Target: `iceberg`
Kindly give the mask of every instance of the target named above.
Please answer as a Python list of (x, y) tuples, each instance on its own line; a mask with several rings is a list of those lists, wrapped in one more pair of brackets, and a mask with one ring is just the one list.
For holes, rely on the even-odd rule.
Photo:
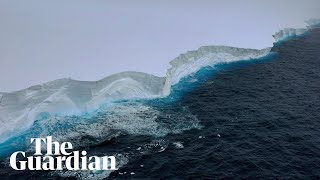
[[(167, 70), (166, 77), (160, 77), (140, 72), (124, 72), (112, 75), (98, 81), (80, 81), (66, 78), (57, 80), (40, 85), (33, 86), (23, 90), (9, 93), (0, 93), (0, 143), (17, 134), (31, 127), (39, 115), (44, 115), (50, 116), (55, 114), (70, 115), (75, 115), (88, 112), (97, 109), (102, 105), (109, 102), (134, 99), (144, 99), (161, 98), (170, 95), (172, 90), (172, 86), (180, 82), (182, 78), (190, 76), (198, 71), (202, 68), (210, 66), (214, 68), (217, 64), (246, 60), (258, 59), (266, 56), (271, 53), (271, 48), (260, 49), (262, 50), (240, 48), (224, 46), (202, 46), (198, 50), (190, 51), (182, 54), (170, 62), (171, 67)], [(287, 39), (288, 37), (301, 35), (307, 32), (311, 28), (319, 27), (320, 19), (312, 19), (307, 21), (308, 27), (299, 29), (287, 28), (278, 32), (273, 36), (276, 42)]]
[(220, 63), (226, 63), (241, 60), (248, 60), (265, 56), (270, 52), (271, 48), (268, 48), (260, 50), (239, 48), (223, 46), (204, 46), (195, 51), (190, 51), (181, 55), (170, 62), (172, 68), (168, 69), (166, 77), (157, 77), (149, 74), (138, 72), (124, 72), (115, 74), (98, 81), (81, 81), (69, 79), (60, 79), (40, 85), (33, 86), (20, 91), (0, 94), (0, 142), (5, 141), (9, 136), (30, 128), (39, 115), (44, 114), (49, 115), (58, 113), (68, 115), (80, 114), (97, 108), (105, 103), (122, 100), (158, 98), (168, 96), (171, 90), (171, 86), (178, 83), (182, 78), (198, 71), (203, 67), (209, 66), (213, 66)]

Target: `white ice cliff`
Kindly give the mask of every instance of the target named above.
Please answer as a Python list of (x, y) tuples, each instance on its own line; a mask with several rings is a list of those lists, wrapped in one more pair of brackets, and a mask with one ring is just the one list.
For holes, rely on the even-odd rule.
[[(171, 67), (167, 72), (166, 77), (158, 77), (144, 73), (134, 72), (126, 72), (115, 74), (98, 81), (80, 81), (69, 79), (62, 79), (31, 87), (20, 91), (9, 93), (0, 93), (0, 143), (4, 141), (9, 137), (30, 128), (38, 115), (42, 113), (51, 114), (66, 114), (71, 115), (89, 111), (97, 108), (104, 103), (120, 100), (130, 99), (157, 98), (169, 95), (171, 90), (172, 85), (177, 84), (182, 78), (192, 74), (204, 67), (209, 66), (213, 67), (218, 64), (223, 63), (227, 63), (242, 60), (248, 60), (263, 57), (269, 54), (271, 48), (267, 48), (260, 50), (239, 48), (223, 46), (205, 46), (194, 51), (190, 51), (179, 56), (170, 62)], [(310, 20), (309, 25), (306, 29), (286, 29), (279, 32), (274, 35), (276, 41), (280, 40), (289, 36), (302, 34), (309, 28), (319, 24), (320, 20)]]
[(2, 94), (0, 98), (0, 143), (8, 137), (31, 126), (36, 118), (41, 113), (47, 113), (52, 114), (56, 113), (69, 114), (76, 114), (93, 109), (105, 102), (123, 99), (142, 98), (150, 98), (160, 96), (164, 82), (164, 78), (157, 77), (149, 74), (134, 72), (124, 72), (122, 73), (116, 74), (95, 82), (79, 81), (68, 79), (62, 79), (39, 85), (15, 92)]
[(279, 42), (287, 39), (288, 38), (298, 36), (305, 34), (308, 30), (319, 26), (320, 22), (320, 19), (310, 19), (306, 21), (305, 20), (306, 26), (302, 28), (296, 28), (298, 29), (292, 28), (286, 28), (277, 32), (273, 35), (273, 37), (275, 40), (275, 42)]
[(129, 99), (154, 98), (166, 96), (170, 94), (171, 86), (179, 82), (181, 78), (196, 72), (202, 67), (240, 60), (248, 60), (264, 56), (269, 53), (270, 48), (261, 50), (237, 48), (222, 46), (206, 46), (198, 49), (198, 50), (185, 53), (176, 58), (170, 63), (172, 67), (167, 71), (167, 77), (163, 78), (143, 73), (135, 72), (125, 72), (116, 74), (94, 82), (82, 81), (78, 81), (70, 79), (62, 79), (31, 87), (20, 91), (9, 93), (4, 93), (0, 95), (0, 143), (9, 137), (9, 136), (28, 128), (32, 125), (39, 114), (44, 113), (55, 114), (55, 113), (72, 115), (95, 109), (104, 103), (119, 100)]
[(273, 35), (273, 39), (274, 38), (276, 42), (282, 41), (289, 37), (292, 37), (301, 35), (305, 33), (309, 29), (305, 28), (301, 28), (297, 29), (291, 28), (286, 28), (284, 29), (279, 31)]
[(251, 49), (238, 48), (225, 46), (204, 46), (194, 51), (189, 51), (186, 53), (179, 56), (170, 62), (171, 68), (167, 72), (166, 77), (166, 81), (165, 86), (163, 91), (165, 96), (166, 95), (170, 94), (171, 86), (179, 82), (182, 78), (187, 76), (198, 71), (203, 67), (209, 66), (213, 67), (218, 64), (223, 63), (227, 63), (242, 60), (249, 60), (259, 58), (268, 55), (271, 49), (272, 48), (266, 48), (261, 50)]

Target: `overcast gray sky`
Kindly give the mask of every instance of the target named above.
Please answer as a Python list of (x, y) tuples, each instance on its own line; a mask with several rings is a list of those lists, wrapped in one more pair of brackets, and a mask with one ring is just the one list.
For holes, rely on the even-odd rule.
[(314, 0), (220, 0), (163, 0), (159, 1), (141, 0), (113, 1), (97, 0), (0, 0), (0, 92), (7, 92), (21, 89), (34, 85), (61, 78), (69, 77), (80, 80), (98, 80), (114, 73), (130, 70), (144, 72), (160, 76), (164, 76), (170, 60), (187, 51), (196, 49), (204, 45), (226, 45), (251, 48), (263, 48), (272, 45), (273, 40), (271, 35), (280, 28), (289, 27), (300, 27), (304, 25), (304, 20), (314, 17), (320, 17), (320, 0)]

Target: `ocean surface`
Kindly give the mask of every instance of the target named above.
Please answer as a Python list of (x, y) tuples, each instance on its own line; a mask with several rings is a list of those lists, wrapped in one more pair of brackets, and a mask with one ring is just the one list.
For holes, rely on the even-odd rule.
[[(121, 167), (117, 171), (96, 173), (84, 172), (73, 172), (13, 171), (8, 165), (5, 157), (0, 164), (0, 177), (6, 179), (146, 179), (320, 179), (320, 28), (315, 28), (304, 35), (275, 44), (272, 49), (273, 55), (256, 60), (222, 64), (215, 68), (204, 68), (192, 76), (184, 78), (181, 83), (174, 86), (171, 95), (165, 98), (149, 100), (121, 101), (116, 107), (118, 114), (101, 110), (94, 115), (83, 117), (75, 122), (80, 117), (55, 117), (55, 124), (50, 127), (52, 132), (60, 131), (59, 135), (65, 137), (61, 132), (69, 130), (78, 132), (71, 141), (81, 150), (87, 150), (89, 155), (117, 155)], [(113, 121), (107, 121), (116, 123), (118, 119), (135, 118), (134, 121), (126, 121), (119, 124), (125, 129), (108, 133), (108, 137), (95, 136), (86, 132), (86, 127), (90, 123), (89, 131), (106, 131), (104, 124), (106, 117), (114, 117)], [(23, 135), (24, 137), (37, 136), (37, 124), (46, 123), (48, 117), (37, 120), (33, 129)], [(9, 141), (10, 146), (17, 145), (15, 150), (19, 149), (18, 143), (26, 139), (13, 138)]]

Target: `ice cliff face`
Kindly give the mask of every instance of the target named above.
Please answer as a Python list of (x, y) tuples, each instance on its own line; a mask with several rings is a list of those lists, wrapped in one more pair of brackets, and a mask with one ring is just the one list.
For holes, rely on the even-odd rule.
[(4, 93), (0, 93), (0, 104), (2, 99)]
[(320, 23), (320, 19), (310, 19), (306, 21), (306, 25), (307, 24), (304, 28), (293, 29), (295, 28), (286, 28), (277, 32), (273, 36), (275, 40), (275, 42), (279, 42), (287, 39), (288, 38), (289, 38), (302, 35), (304, 34), (310, 29), (314, 28), (319, 27)]
[[(40, 114), (64, 114), (71, 115), (89, 111), (97, 108), (104, 103), (128, 99), (157, 98), (166, 96), (170, 94), (172, 85), (176, 84), (184, 77), (191, 75), (204, 67), (209, 66), (213, 67), (218, 64), (223, 63), (260, 58), (269, 54), (271, 48), (261, 49), (263, 50), (237, 48), (224, 46), (205, 46), (194, 51), (190, 51), (179, 56), (170, 62), (171, 66), (164, 78), (143, 73), (133, 72), (125, 72), (113, 75), (98, 81), (91, 82), (68, 79), (62, 79), (31, 87), (20, 91), (9, 93), (0, 93), (0, 143), (4, 141), (9, 137), (29, 128)], [(319, 27), (320, 20), (309, 20), (309, 27), (300, 29), (284, 29), (274, 35), (275, 40), (279, 41), (287, 37), (300, 35), (306, 32), (308, 28)]]
[(170, 94), (170, 90), (171, 86), (177, 83), (184, 77), (196, 72), (202, 68), (208, 66), (214, 67), (216, 65), (222, 63), (227, 63), (242, 60), (247, 60), (259, 58), (268, 55), (271, 49), (272, 48), (266, 48), (261, 50), (251, 49), (238, 48), (225, 46), (204, 46), (195, 51), (190, 51), (184, 54), (182, 54), (170, 62), (171, 68), (167, 72), (166, 81), (164, 89), (164, 95)]
[(297, 36), (304, 34), (307, 30), (307, 28), (302, 28), (296, 29), (290, 28), (286, 28), (282, 30), (281, 30), (275, 34), (274, 33), (273, 37), (275, 40), (277, 42), (285, 40), (287, 38)]
[(0, 94), (0, 142), (4, 140), (9, 136), (30, 127), (39, 114), (43, 113), (50, 114), (58, 113), (67, 114), (77, 114), (95, 108), (105, 102), (118, 100), (121, 99), (144, 98), (149, 98), (158, 97), (161, 93), (164, 82), (164, 78), (160, 78), (149, 74), (134, 72), (125, 72), (113, 75), (99, 81), (94, 82), (78, 81), (70, 79), (61, 79), (44, 84), (31, 87), (17, 92)]
[(308, 29), (316, 27), (320, 27), (320, 19), (312, 18), (314, 19), (310, 19), (306, 21), (307, 27)]
[(270, 48), (259, 50), (220, 46), (206, 46), (198, 49), (198, 50), (185, 53), (176, 58), (170, 63), (172, 67), (167, 72), (167, 77), (163, 78), (143, 73), (133, 72), (125, 72), (113, 75), (99, 81), (94, 82), (80, 81), (69, 79), (61, 79), (44, 84), (31, 87), (17, 92), (0, 94), (0, 142), (5, 140), (11, 135), (28, 128), (32, 125), (39, 114), (54, 114), (56, 113), (69, 115), (82, 113), (97, 108), (104, 103), (127, 99), (156, 98), (166, 96), (170, 94), (171, 86), (179, 82), (181, 78), (196, 72), (203, 67), (208, 66), (213, 66), (220, 63), (226, 63), (241, 60), (248, 60), (264, 56), (269, 53)]

